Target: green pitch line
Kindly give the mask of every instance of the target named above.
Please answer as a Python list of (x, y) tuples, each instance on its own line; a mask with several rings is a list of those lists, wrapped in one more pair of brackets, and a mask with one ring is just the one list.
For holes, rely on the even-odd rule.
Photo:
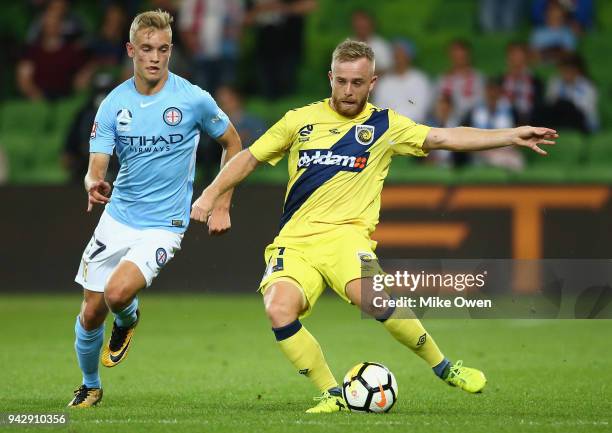
[[(483, 395), (470, 395), (443, 384), (420, 359), (395, 342), (378, 323), (361, 319), (357, 311), (332, 296), (323, 296), (312, 316), (303, 323), (318, 338), (338, 379), (353, 365), (364, 360), (383, 362), (395, 373), (399, 384), (399, 400), (391, 413), (384, 415), (337, 414), (330, 416), (307, 416), (303, 412), (317, 393), (307, 380), (293, 371), (276, 346), (258, 295), (235, 296), (155, 295), (144, 293), (141, 297), (142, 320), (125, 364), (101, 371), (105, 395), (101, 407), (70, 412), (70, 425), (60, 430), (74, 432), (233, 432), (242, 431), (291, 432), (494, 432), (608, 432), (612, 430), (612, 345), (612, 321), (527, 321), (429, 320), (425, 324), (449, 358), (460, 359), (485, 371), (490, 382)], [(50, 413), (62, 411), (81, 379), (73, 350), (73, 327), (81, 296), (0, 296), (0, 412)], [(22, 428), (18, 431), (41, 431), (34, 428)]]

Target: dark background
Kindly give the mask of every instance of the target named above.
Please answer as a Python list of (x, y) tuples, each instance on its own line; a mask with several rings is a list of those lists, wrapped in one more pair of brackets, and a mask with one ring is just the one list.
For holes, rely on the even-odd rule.
[[(98, 208), (90, 214), (86, 213), (86, 195), (80, 187), (15, 187), (0, 188), (0, 292), (63, 292), (77, 290), (79, 286), (73, 281), (83, 249), (91, 236), (102, 210)], [(231, 232), (221, 237), (209, 237), (204, 225), (192, 224), (187, 231), (180, 251), (148, 290), (176, 292), (185, 291), (205, 292), (212, 291), (243, 292), (255, 291), (264, 269), (263, 250), (277, 233), (285, 188), (278, 186), (245, 185), (238, 188), (233, 199)], [(512, 258), (512, 212), (508, 210), (484, 210), (452, 211), (442, 208), (433, 210), (411, 209), (384, 210), (384, 200), (380, 224), (392, 222), (466, 222), (469, 227), (469, 234), (457, 249), (402, 247), (388, 248), (381, 242), (376, 253), (383, 259), (410, 258)], [(612, 215), (612, 204), (609, 200), (602, 209), (556, 209), (544, 211), (542, 228), (543, 258), (609, 258), (612, 233), (609, 228)], [(195, 193), (201, 192), (201, 186), (196, 186)], [(450, 194), (457, 188), (448, 188)]]

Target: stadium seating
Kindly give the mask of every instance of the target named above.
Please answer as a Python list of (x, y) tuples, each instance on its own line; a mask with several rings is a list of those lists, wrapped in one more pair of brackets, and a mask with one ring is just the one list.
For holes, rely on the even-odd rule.
[[(325, 78), (329, 65), (329, 55), (334, 46), (350, 33), (350, 12), (358, 7), (368, 10), (375, 16), (380, 33), (390, 39), (401, 35), (413, 39), (417, 47), (417, 65), (435, 78), (447, 67), (446, 46), (453, 37), (467, 38), (473, 45), (475, 65), (487, 74), (499, 74), (504, 68), (505, 47), (508, 41), (527, 37), (529, 32), (527, 25), (512, 34), (480, 34), (477, 30), (477, 0), (432, 0), (410, 3), (410, 12), (406, 19), (396, 19), (406, 14), (406, 2), (401, 0), (384, 0), (373, 6), (370, 0), (354, 0), (347, 2), (320, 0), (318, 9), (309, 17), (306, 27), (304, 56), (299, 75), (297, 95), (271, 102), (258, 98), (249, 98), (246, 103), (247, 110), (261, 117), (270, 125), (277, 121), (286, 111), (329, 96), (329, 84)], [(558, 144), (546, 158), (526, 151), (528, 167), (524, 172), (516, 173), (489, 167), (470, 167), (458, 170), (449, 170), (411, 162), (394, 161), (389, 176), (389, 182), (450, 183), (561, 182), (612, 182), (612, 74), (612, 58), (607, 54), (612, 36), (612, 2), (597, 2), (596, 28), (581, 38), (580, 49), (587, 61), (591, 75), (599, 90), (601, 122), (604, 131), (587, 138), (572, 132), (563, 132)], [(0, 144), (9, 156), (12, 183), (63, 182), (67, 177), (62, 168), (60, 159), (65, 136), (79, 106), (84, 102), (85, 94), (55, 104), (33, 103), (15, 98), (0, 102)], [(0, 18), (2, 29), (22, 41), (28, 26), (27, 10), (17, 3), (12, 3)], [(260, 168), (251, 178), (250, 182), (279, 183), (286, 181), (286, 161), (275, 167)], [(90, 2), (75, 0), (74, 5), (91, 31), (100, 20), (97, 6)], [(242, 65), (248, 65), (249, 56), (253, 57), (253, 37), (247, 32), (242, 45), (244, 52)], [(554, 67), (544, 66), (537, 69), (538, 76), (546, 80), (554, 71)], [(3, 85), (14, 95), (14, 81)], [(248, 74), (248, 68), (243, 68), (242, 75)]]
[(57, 103), (32, 102), (23, 100), (12, 101), (2, 106), (0, 121), (0, 142), (5, 149), (9, 159), (10, 167), (10, 182), (24, 184), (48, 183), (62, 183), (68, 178), (68, 174), (61, 168), (61, 157), (63, 144), (71, 124), (78, 109), (84, 100), (84, 96), (80, 95)]
[(584, 161), (587, 149), (585, 140), (581, 134), (569, 131), (559, 131), (560, 136), (555, 147), (546, 147), (542, 145), (549, 155), (543, 156), (531, 151), (526, 151), (527, 160), (528, 164), (525, 170), (514, 175), (513, 179), (520, 182), (534, 183), (562, 182), (569, 180), (568, 175), (571, 168), (575, 166), (579, 166)]
[(395, 158), (391, 165), (387, 179), (387, 182), (392, 184), (403, 183), (438, 184), (450, 185), (456, 181), (456, 175), (454, 170), (449, 168), (444, 168), (422, 163), (412, 163), (409, 158)]
[(612, 184), (612, 131), (595, 135), (591, 138), (588, 144), (587, 164), (581, 167), (575, 166), (570, 169), (569, 177), (571, 181), (578, 183), (596, 183), (603, 182)]
[(458, 171), (458, 182), (466, 184), (501, 184), (510, 182), (512, 178), (512, 173), (506, 169), (494, 167), (487, 167), (476, 166), (472, 167), (467, 167)]

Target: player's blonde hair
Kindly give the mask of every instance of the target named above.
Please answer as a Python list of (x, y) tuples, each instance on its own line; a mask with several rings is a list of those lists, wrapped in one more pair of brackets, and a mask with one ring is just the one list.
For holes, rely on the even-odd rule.
[(347, 39), (340, 43), (334, 50), (332, 56), (332, 69), (335, 62), (350, 62), (365, 58), (371, 62), (372, 66), (372, 71), (374, 71), (375, 63), (374, 52), (370, 46), (363, 42), (352, 40), (347, 38)]
[(130, 27), (130, 31), (129, 35), (131, 43), (134, 43), (136, 33), (140, 30), (150, 28), (161, 30), (166, 30), (172, 39), (172, 33), (171, 24), (174, 20), (172, 16), (167, 12), (160, 9), (153, 11), (149, 11), (138, 14), (134, 19)]

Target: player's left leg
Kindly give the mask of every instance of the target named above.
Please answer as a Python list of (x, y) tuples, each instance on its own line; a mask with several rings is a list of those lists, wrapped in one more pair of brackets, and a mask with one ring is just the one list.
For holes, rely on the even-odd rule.
[(346, 408), (339, 386), (332, 374), (319, 344), (313, 335), (308, 332), (298, 318), (302, 314), (310, 307), (304, 291), (295, 280), (286, 278), (270, 282), (264, 291), (264, 302), (267, 315), (271, 322), (276, 339), (283, 353), (299, 372), (309, 378), (312, 382), (321, 391), (321, 397), (316, 397), (319, 403), (305, 412), (309, 413), (327, 413), (336, 412)]
[[(394, 338), (399, 342), (410, 349), (427, 363), (436, 375), (451, 385), (472, 393), (481, 392), (486, 383), (486, 378), (481, 371), (463, 366), (461, 361), (452, 364), (442, 353), (433, 339), (417, 318), (397, 318), (393, 311), (382, 311), (374, 307), (372, 301), (372, 278), (358, 278), (347, 283), (345, 289), (346, 296), (365, 313), (377, 318)], [(384, 292), (376, 292), (378, 296), (388, 296)]]

